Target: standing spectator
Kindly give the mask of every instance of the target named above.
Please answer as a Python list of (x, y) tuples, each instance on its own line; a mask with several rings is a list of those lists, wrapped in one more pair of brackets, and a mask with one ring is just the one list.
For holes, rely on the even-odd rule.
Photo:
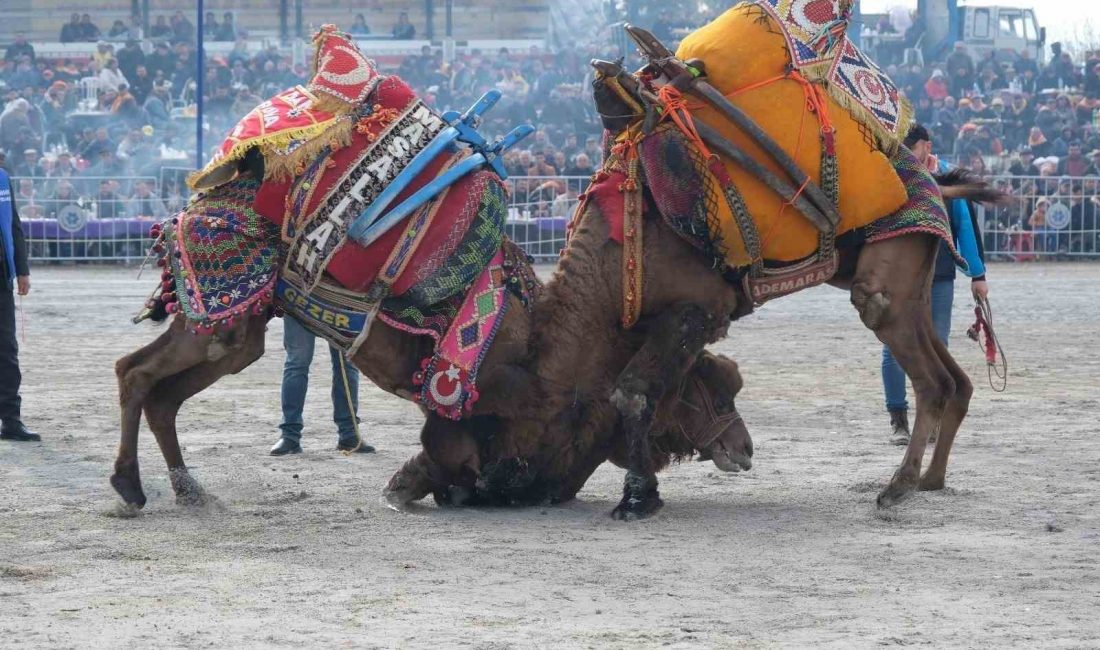
[[(303, 413), (309, 378), (309, 372), (314, 353), (316, 336), (296, 319), (288, 315), (283, 319), (286, 356), (283, 372), (281, 396), (283, 418), (279, 428), (282, 435), (269, 452), (271, 456), (279, 456), (302, 453), (301, 438), (303, 426)], [(329, 345), (332, 371), (331, 399), (333, 407), (333, 418), (338, 430), (337, 450), (365, 453), (373, 453), (375, 448), (361, 440), (357, 433), (358, 385), (359, 373), (340, 351)]]
[[(965, 259), (967, 266), (965, 272), (971, 279), (971, 291), (975, 299), (987, 297), (988, 291), (985, 275), (985, 255), (979, 235), (980, 231), (975, 217), (964, 200), (953, 200), (946, 205), (952, 233), (959, 254)], [(944, 345), (948, 345), (954, 296), (954, 283), (957, 271), (954, 256), (945, 242), (940, 241), (931, 289), (931, 313), (936, 335)], [(910, 434), (907, 415), (906, 376), (888, 348), (884, 346), (882, 354), (882, 376), (886, 405), (890, 415), (893, 434), (892, 441), (896, 446), (909, 444)], [(946, 173), (950, 168), (945, 162), (939, 161), (931, 153), (931, 138), (925, 127), (916, 124), (903, 142), (917, 157), (920, 162), (937, 173)]]
[(0, 276), (0, 374), (4, 379), (0, 384), (0, 439), (12, 441), (37, 441), (41, 439), (39, 435), (28, 430), (21, 420), (21, 399), (19, 394), (21, 375), (18, 360), (18, 346), (16, 338), (15, 303), (12, 294), (13, 287), (20, 296), (28, 295), (31, 286), (25, 240), (12, 186), (5, 170), (0, 167)]
[(135, 75), (137, 67), (145, 63), (145, 55), (141, 48), (138, 41), (134, 39), (129, 39), (124, 46), (118, 50), (115, 57), (117, 61), (118, 67), (122, 74), (127, 79), (132, 79)]
[(152, 88), (153, 79), (148, 73), (146, 66), (140, 64), (136, 66), (133, 76), (127, 75), (127, 77), (130, 81), (129, 89), (134, 98), (136, 103), (140, 106), (144, 104)]
[(948, 57), (946, 62), (947, 71), (951, 81), (951, 95), (961, 97), (972, 88), (975, 81), (975, 69), (973, 60), (968, 53), (964, 42), (959, 41), (954, 44), (954, 51)]
[(26, 39), (25, 32), (16, 32), (14, 42), (7, 47), (4, 57), (4, 61), (15, 61), (22, 57), (28, 57), (33, 64), (35, 58), (35, 52), (34, 48)]
[(355, 15), (355, 18), (349, 32), (353, 36), (358, 36), (358, 37), (370, 35), (371, 31), (367, 23), (366, 23), (364, 14), (360, 13)]
[(37, 188), (34, 180), (27, 178), (21, 178), (18, 183), (19, 187), (15, 197), (23, 207), (24, 216), (30, 219), (35, 219), (43, 217), (44, 210), (38, 198)]
[(152, 91), (147, 98), (143, 105), (144, 110), (150, 124), (156, 129), (162, 129), (171, 124), (171, 119), (169, 109), (169, 105), (170, 101), (168, 88), (164, 83), (158, 84), (154, 83)]
[(89, 14), (85, 13), (81, 17), (79, 28), (79, 40), (83, 42), (95, 42), (101, 39), (101, 33), (98, 27), (93, 23)]
[(7, 103), (0, 115), (0, 148), (9, 151), (22, 151), (27, 147), (17, 148), (24, 140), (26, 132), (30, 132), (34, 139), (34, 131), (29, 116), (31, 105), (26, 99), (17, 98)]
[(1050, 230), (1046, 227), (1046, 214), (1050, 204), (1050, 200), (1045, 197), (1041, 197), (1036, 203), (1035, 208), (1029, 218), (1027, 223), (1031, 230), (1035, 235), (1036, 249), (1045, 252), (1056, 252), (1056, 233), (1052, 234)]
[(392, 33), (395, 40), (413, 40), (416, 36), (416, 27), (409, 22), (408, 12), (402, 11), (399, 15), (398, 22), (393, 26)]
[(80, 15), (76, 13), (71, 14), (70, 22), (63, 25), (60, 31), (59, 40), (62, 43), (70, 43), (77, 42), (82, 40), (82, 27), (80, 21)]
[(166, 75), (174, 71), (175, 67), (175, 58), (170, 53), (168, 44), (163, 41), (158, 41), (154, 46), (154, 52), (147, 57), (146, 64), (151, 74), (155, 76), (158, 71)]

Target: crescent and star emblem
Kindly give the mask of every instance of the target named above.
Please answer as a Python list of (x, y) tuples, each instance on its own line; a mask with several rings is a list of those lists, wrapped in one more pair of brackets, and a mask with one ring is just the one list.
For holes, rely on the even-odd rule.
[[(430, 381), (429, 388), (433, 399), (442, 406), (452, 406), (458, 403), (461, 396), (461, 386), (459, 380), (461, 373), (458, 367), (452, 365), (445, 371), (436, 372)], [(445, 377), (452, 382), (453, 387), (452, 392), (446, 395), (441, 394), (439, 390), (439, 381)]]

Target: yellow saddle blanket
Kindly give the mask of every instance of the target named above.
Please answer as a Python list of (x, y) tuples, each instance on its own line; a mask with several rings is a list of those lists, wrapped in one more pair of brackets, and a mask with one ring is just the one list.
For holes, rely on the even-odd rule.
[[(788, 74), (791, 64), (790, 50), (777, 21), (756, 4), (742, 3), (686, 37), (676, 53), (681, 60), (699, 59), (704, 62), (708, 81), (744, 111), (795, 160), (817, 185), (822, 185), (821, 162), (821, 123), (815, 113), (808, 110), (808, 83)], [(839, 180), (839, 211), (842, 218), (837, 234), (860, 228), (899, 209), (906, 201), (906, 191), (879, 143), (883, 140), (827, 91), (816, 94), (835, 132), (835, 147)], [(817, 252), (819, 232), (792, 207), (784, 207), (784, 201), (759, 180), (728, 160), (723, 162), (760, 234), (763, 259), (784, 262), (800, 260)], [(753, 140), (711, 107), (691, 105), (691, 116), (708, 124), (782, 178), (782, 170)], [(718, 207), (717, 225), (726, 253), (727, 263), (738, 268), (752, 263), (730, 208), (723, 200)]]

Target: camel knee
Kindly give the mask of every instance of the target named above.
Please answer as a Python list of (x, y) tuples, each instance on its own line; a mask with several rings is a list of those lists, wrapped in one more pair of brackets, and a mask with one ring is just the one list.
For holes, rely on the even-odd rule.
[(914, 389), (917, 394), (922, 397), (934, 412), (943, 412), (949, 400), (954, 399), (957, 395), (957, 384), (948, 372), (937, 373), (933, 376), (920, 381), (914, 380)]
[(873, 331), (878, 329), (884, 324), (886, 315), (891, 303), (889, 297), (881, 291), (875, 291), (864, 283), (856, 283), (851, 290), (851, 302), (857, 310), (864, 325)]

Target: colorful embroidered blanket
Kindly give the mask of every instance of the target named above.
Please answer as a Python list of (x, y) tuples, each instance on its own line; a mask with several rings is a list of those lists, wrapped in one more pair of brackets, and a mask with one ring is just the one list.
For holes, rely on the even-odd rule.
[(949, 217), (938, 185), (929, 172), (908, 149), (902, 148), (892, 158), (893, 165), (906, 187), (908, 200), (898, 211), (871, 224), (863, 231), (867, 242), (874, 242), (914, 233), (932, 234), (946, 242), (958, 265), (965, 269), (968, 264), (955, 248)]
[[(832, 131), (839, 191), (840, 232), (861, 227), (897, 210), (906, 200), (905, 190), (886, 155), (873, 145), (865, 122), (856, 119), (832, 93), (817, 92), (818, 87), (789, 73), (791, 61), (788, 46), (774, 18), (761, 5), (742, 3), (685, 38), (676, 55), (683, 60), (701, 59), (705, 64), (708, 81), (753, 119), (821, 187), (827, 170), (822, 172), (822, 150), (826, 148), (822, 116), (807, 109), (810, 94), (823, 108)], [(817, 250), (817, 230), (773, 191), (733, 162), (723, 159), (725, 170), (739, 193), (745, 208), (754, 220), (761, 237), (762, 258), (786, 263), (805, 258)], [(718, 130), (725, 138), (759, 161), (778, 172), (778, 167), (749, 137), (713, 108), (691, 104), (691, 115)], [(741, 267), (751, 263), (733, 212), (738, 209), (735, 200), (727, 197), (717, 203), (721, 215), (719, 228), (729, 266)], [(668, 147), (652, 159), (672, 177), (679, 173), (673, 160), (686, 160), (684, 154), (661, 164), (660, 156), (675, 152), (675, 147)], [(707, 195), (722, 197), (721, 190), (708, 190)], [(702, 174), (712, 184), (715, 174)], [(642, 148), (658, 145), (645, 140)], [(650, 181), (655, 173), (646, 168)]]
[(847, 38), (848, 19), (854, 0), (753, 0), (770, 15), (786, 41), (792, 65), (812, 81), (823, 83), (833, 97), (876, 134), (891, 152), (906, 135), (913, 117), (912, 107), (899, 93), (895, 84), (878, 66)]
[[(955, 250), (948, 217), (940, 191), (934, 179), (909, 150), (902, 147), (891, 158), (891, 162), (907, 193), (906, 201), (898, 210), (859, 229), (864, 241), (874, 242), (909, 234), (921, 233), (930, 234), (947, 242), (959, 264), (965, 268), (965, 261)], [(665, 175), (657, 179), (647, 178), (646, 182), (662, 217), (673, 229), (718, 265), (724, 260), (723, 243), (711, 237), (707, 219), (712, 213), (707, 203), (718, 200), (705, 190), (701, 192), (696, 188), (709, 186), (696, 174), (701, 173), (698, 161), (686, 164), (674, 156), (682, 173), (673, 177)], [(609, 226), (609, 236), (618, 243), (623, 243), (624, 211), (623, 192), (619, 189), (626, 177), (624, 170), (612, 170), (598, 175), (582, 198), (584, 203), (594, 203)]]
[(277, 227), (252, 210), (252, 201), (260, 183), (251, 179), (239, 179), (227, 183), (194, 201), (184, 210), (154, 230), (157, 239), (154, 249), (163, 254), (158, 262), (163, 268), (161, 285), (137, 320), (149, 317), (160, 301), (170, 314), (181, 310), (197, 332), (208, 333), (219, 323), (231, 324), (234, 317), (272, 302), (280, 251)]
[(192, 188), (198, 190), (213, 188), (235, 177), (237, 161), (253, 148), (259, 148), (265, 160), (265, 175), (266, 179), (287, 180), (323, 147), (330, 143), (346, 143), (352, 122), (346, 115), (360, 108), (382, 78), (373, 63), (358, 50), (350, 36), (337, 30), (333, 25), (324, 25), (314, 38), (315, 52), (312, 78), (306, 87), (296, 86), (282, 92), (254, 108), (233, 128), (211, 161), (187, 180)]

